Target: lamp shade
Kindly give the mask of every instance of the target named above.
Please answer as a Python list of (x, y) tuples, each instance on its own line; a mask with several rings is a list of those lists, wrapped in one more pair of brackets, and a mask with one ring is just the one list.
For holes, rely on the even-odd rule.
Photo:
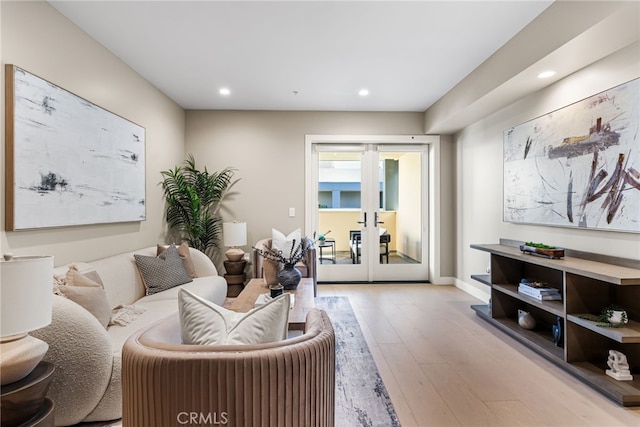
[(52, 304), (53, 256), (27, 256), (25, 257), (15, 257), (9, 260), (0, 260), (0, 337), (4, 338), (17, 335), (21, 335), (48, 325), (52, 319)]
[(247, 244), (247, 239), (246, 222), (224, 222), (223, 225), (223, 240), (224, 246), (228, 247), (232, 247), (243, 246)]

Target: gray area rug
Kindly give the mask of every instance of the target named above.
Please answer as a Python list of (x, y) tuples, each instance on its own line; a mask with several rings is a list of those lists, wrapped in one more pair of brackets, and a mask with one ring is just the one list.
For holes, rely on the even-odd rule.
[(400, 426), (397, 415), (362, 332), (360, 326), (347, 297), (319, 297), (315, 299), (316, 307), (325, 310), (331, 319), (336, 334), (336, 412), (335, 416), (336, 426), (353, 427), (361, 426), (372, 427), (385, 427)]

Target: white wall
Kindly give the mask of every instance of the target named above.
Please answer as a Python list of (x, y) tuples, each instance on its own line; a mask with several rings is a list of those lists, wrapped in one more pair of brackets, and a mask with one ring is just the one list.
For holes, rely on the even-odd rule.
[[(212, 170), (220, 170), (229, 165), (238, 168), (237, 176), (240, 180), (224, 204), (223, 216), (227, 220), (236, 219), (248, 222), (248, 248), (259, 239), (270, 236), (272, 226), (286, 233), (298, 227), (304, 230), (305, 207), (304, 192), (305, 169), (304, 160), (306, 134), (402, 135), (422, 134), (423, 113), (307, 112), (205, 111), (186, 111), (187, 134), (186, 153), (194, 154), (198, 163)], [(293, 219), (287, 215), (290, 207), (296, 208), (296, 215)]]
[(488, 295), (486, 286), (474, 283), (469, 275), (484, 273), (489, 261), (489, 254), (468, 248), (471, 243), (497, 243), (499, 238), (505, 238), (524, 241), (533, 240), (573, 249), (640, 260), (640, 235), (636, 234), (514, 224), (503, 222), (503, 184), (502, 167), (503, 131), (514, 126), (638, 77), (640, 77), (640, 45), (635, 43), (575, 73), (540, 91), (522, 99), (490, 116), (467, 127), (454, 136), (456, 156), (457, 204), (456, 228), (457, 232), (457, 260), (456, 277), (466, 285), (471, 285)]
[(421, 182), (415, 182), (415, 176), (421, 176), (421, 160), (424, 153), (405, 153), (399, 160), (399, 206), (397, 212), (397, 220), (396, 224), (397, 236), (396, 240), (397, 250), (401, 253), (413, 259), (427, 261), (422, 259), (425, 254), (422, 254), (422, 242), (419, 234), (414, 230), (421, 230), (425, 225), (424, 220), (427, 216), (427, 212), (422, 212), (421, 203), (422, 199), (421, 195), (423, 186), (426, 179)]
[[(154, 244), (164, 239), (162, 193), (158, 184), (161, 179), (159, 171), (173, 167), (184, 159), (184, 111), (177, 105), (45, 2), (41, 1), (1, 1), (0, 5), (1, 15), (1, 58), (3, 64), (14, 64), (106, 109), (146, 128), (146, 197), (147, 219), (143, 222), (10, 232), (4, 231), (4, 202), (1, 215), (0, 250), (4, 253), (11, 252), (16, 255), (39, 254), (53, 255), (57, 265), (73, 261), (89, 260)], [(4, 165), (4, 126), (3, 122), (0, 162)], [(4, 200), (4, 175), (0, 180)], [(2, 102), (2, 115), (4, 118), (4, 102)]]

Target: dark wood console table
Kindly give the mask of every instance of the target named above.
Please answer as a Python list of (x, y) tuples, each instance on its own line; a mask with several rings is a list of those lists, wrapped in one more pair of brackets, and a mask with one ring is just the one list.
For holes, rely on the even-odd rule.
[[(568, 250), (562, 259), (550, 259), (522, 253), (513, 241), (501, 241), (501, 244), (473, 244), (471, 248), (490, 253), (490, 274), (472, 275), (473, 279), (491, 287), (490, 305), (472, 305), (473, 309), (479, 317), (511, 336), (613, 400), (624, 406), (640, 406), (640, 261)], [(539, 300), (518, 292), (519, 281), (523, 278), (544, 282), (559, 290), (562, 296), (561, 301)], [(629, 322), (623, 327), (605, 327), (584, 318), (600, 314), (602, 309), (613, 304), (621, 305), (628, 312)], [(633, 379), (629, 381), (619, 381), (605, 374), (609, 350), (616, 350), (626, 355)], [(532, 331), (518, 326), (518, 309), (530, 312), (537, 321), (537, 325)], [(553, 325), (561, 325), (562, 336), (556, 346), (552, 333)]]

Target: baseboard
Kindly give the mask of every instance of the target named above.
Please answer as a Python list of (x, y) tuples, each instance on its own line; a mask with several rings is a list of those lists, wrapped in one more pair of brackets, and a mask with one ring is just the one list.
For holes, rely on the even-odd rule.
[(488, 303), (490, 298), (490, 288), (486, 286), (483, 287), (487, 289), (482, 289), (469, 284), (459, 279), (455, 279), (455, 286), (465, 292), (477, 298), (486, 303)]
[(444, 276), (439, 276), (437, 277), (431, 277), (430, 283), (434, 285), (455, 285), (456, 278), (452, 277)]

